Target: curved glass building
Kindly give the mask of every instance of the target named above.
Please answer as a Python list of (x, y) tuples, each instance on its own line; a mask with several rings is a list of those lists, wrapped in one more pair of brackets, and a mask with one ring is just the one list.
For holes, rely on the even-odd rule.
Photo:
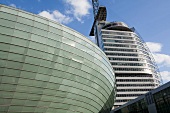
[(80, 113), (109, 113), (114, 103), (115, 93), (115, 76), (111, 65), (105, 54), (93, 43), (84, 36), (73, 30), (65, 26), (37, 15), (32, 14), (13, 8), (2, 5), (0, 5), (0, 113), (12, 113), (16, 112), (23, 113), (62, 113), (71, 113), (75, 112)]

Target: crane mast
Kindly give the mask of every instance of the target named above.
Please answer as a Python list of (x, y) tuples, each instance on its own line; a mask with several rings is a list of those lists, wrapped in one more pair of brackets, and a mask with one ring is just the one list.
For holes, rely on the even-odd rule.
[(93, 9), (94, 19), (96, 18), (98, 12), (99, 6), (99, 1), (97, 0), (92, 0)]
[(106, 12), (106, 7), (104, 6), (99, 6), (99, 1), (97, 0), (92, 0), (93, 10), (94, 15), (94, 19), (93, 26), (92, 27), (89, 35), (92, 36), (94, 36), (94, 28), (96, 24), (97, 21), (106, 21), (107, 11)]

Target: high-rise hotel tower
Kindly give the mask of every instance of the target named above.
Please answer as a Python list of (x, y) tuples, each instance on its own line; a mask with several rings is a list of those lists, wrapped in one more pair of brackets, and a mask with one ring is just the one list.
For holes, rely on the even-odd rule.
[(113, 67), (115, 71), (116, 77), (117, 91), (116, 100), (114, 106), (115, 107), (122, 105), (130, 100), (135, 98), (153, 89), (154, 89), (160, 85), (160, 75), (157, 67), (152, 56), (145, 43), (136, 32), (134, 28), (129, 28), (125, 23), (121, 22), (106, 22), (106, 8), (104, 7), (99, 7), (90, 35), (95, 37), (96, 40), (96, 44), (104, 51)]

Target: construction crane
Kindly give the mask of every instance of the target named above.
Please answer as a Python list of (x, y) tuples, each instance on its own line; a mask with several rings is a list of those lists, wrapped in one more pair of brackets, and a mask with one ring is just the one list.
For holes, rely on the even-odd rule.
[(97, 14), (99, 7), (99, 1), (97, 0), (92, 0), (93, 10), (94, 16), (94, 20), (95, 18), (97, 15)]
[(106, 21), (106, 19), (107, 11), (105, 6), (99, 6), (99, 1), (97, 0), (92, 0), (93, 10), (94, 16), (94, 20), (93, 25), (90, 32), (90, 36), (94, 36), (94, 28), (96, 24), (96, 21), (103, 21), (101, 20)]

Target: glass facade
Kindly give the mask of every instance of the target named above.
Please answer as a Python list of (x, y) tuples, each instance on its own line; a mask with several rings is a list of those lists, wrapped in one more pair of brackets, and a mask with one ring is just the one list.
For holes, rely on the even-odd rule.
[(136, 102), (121, 109), (114, 112), (115, 113), (149, 113), (146, 101), (145, 99), (142, 99)]
[(153, 95), (154, 100), (156, 105), (157, 111), (157, 113), (170, 113), (170, 87), (167, 88), (158, 92)]
[(98, 113), (96, 112), (106, 113), (110, 111), (114, 103), (115, 93), (115, 76), (111, 65), (105, 54), (93, 43), (84, 36), (73, 30), (65, 26), (37, 15), (34, 15), (17, 9), (0, 5), (0, 112), (3, 113), (11, 112), (48, 113), (71, 113), (75, 112), (82, 113)]

